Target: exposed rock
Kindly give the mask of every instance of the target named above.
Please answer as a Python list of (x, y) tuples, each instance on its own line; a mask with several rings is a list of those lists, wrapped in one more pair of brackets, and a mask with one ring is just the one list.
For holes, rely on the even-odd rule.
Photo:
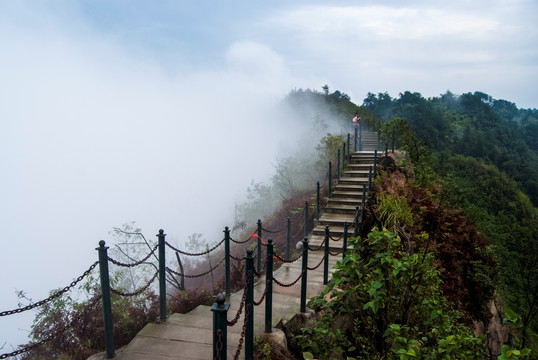
[(310, 327), (310, 328), (314, 327), (317, 316), (311, 309), (306, 309), (306, 313), (298, 313), (292, 317), (289, 321), (279, 321), (275, 327), (282, 330), (286, 334), (288, 348), (292, 353), (300, 355), (301, 351), (297, 344), (295, 336), (302, 333), (300, 329)]
[(486, 333), (487, 337), (486, 345), (489, 351), (491, 359), (496, 359), (501, 352), (502, 345), (509, 343), (511, 338), (511, 334), (509, 326), (503, 323), (503, 318), (504, 310), (499, 298), (495, 295), (494, 299), (489, 302), (488, 307), (491, 314), (491, 319)]

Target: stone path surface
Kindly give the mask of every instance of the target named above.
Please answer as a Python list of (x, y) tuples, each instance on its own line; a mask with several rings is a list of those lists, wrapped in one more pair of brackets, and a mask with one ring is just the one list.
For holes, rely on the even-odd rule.
[[(116, 351), (115, 359), (122, 360), (212, 359), (213, 354), (213, 314), (208, 306), (200, 306), (186, 314), (173, 314), (162, 324), (150, 323), (126, 346)], [(329, 224), (331, 237), (336, 239), (342, 235), (344, 223), (353, 224), (355, 217), (356, 207), (361, 205), (363, 184), (368, 184), (369, 167), (374, 163), (374, 150), (377, 145), (377, 133), (363, 133), (363, 151), (352, 152), (351, 160), (336, 185), (326, 208), (324, 208), (316, 225), (309, 237), (310, 248), (318, 247), (324, 239), (325, 226)], [(300, 282), (290, 287), (282, 287), (275, 283), (273, 285), (273, 326), (281, 320), (288, 320), (300, 310)], [(274, 272), (274, 278), (285, 284), (289, 284), (298, 278), (301, 273), (301, 259), (292, 263), (285, 263)], [(315, 270), (308, 270), (307, 299), (320, 294), (324, 288), (323, 281), (323, 264)], [(228, 337), (227, 354), (229, 359), (233, 359), (239, 344), (244, 314), (236, 325), (228, 328)], [(265, 313), (265, 299), (262, 305), (254, 307), (255, 337), (262, 335), (264, 331)], [(243, 290), (231, 295), (229, 302), (228, 320), (233, 319), (239, 307)], [(314, 267), (323, 260), (323, 247), (316, 251), (310, 251), (308, 257), (308, 267)], [(265, 289), (265, 278), (257, 279), (254, 291), (254, 301), (260, 300)], [(331, 241), (331, 252), (341, 251), (342, 241)], [(339, 255), (329, 257), (329, 269), (333, 268), (337, 261), (343, 257)], [(104, 355), (100, 354), (89, 359), (103, 359)], [(349, 235), (353, 234), (354, 225), (349, 227)], [(241, 354), (239, 358), (243, 359), (245, 355)]]

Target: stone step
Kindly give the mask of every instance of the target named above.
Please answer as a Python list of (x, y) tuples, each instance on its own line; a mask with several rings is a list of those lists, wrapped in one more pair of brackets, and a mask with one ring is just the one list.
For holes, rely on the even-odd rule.
[(353, 199), (360, 203), (362, 199), (362, 191), (348, 191), (336, 190), (331, 193), (331, 199), (334, 198), (340, 198)]
[[(343, 235), (335, 236), (331, 233), (329, 243), (329, 250), (332, 254), (330, 255), (336, 255), (335, 252), (339, 252), (337, 256), (340, 256), (343, 246)], [(310, 249), (318, 249), (315, 251), (324, 251), (324, 241), (325, 237), (320, 235), (312, 235), (309, 239), (309, 245)], [(348, 234), (348, 238), (350, 237)]]
[(356, 209), (357, 206), (361, 206), (354, 202), (348, 205), (342, 204), (336, 204), (328, 205), (323, 209), (323, 213), (338, 214), (348, 214), (355, 215)]
[[(337, 237), (344, 234), (344, 226), (343, 224), (341, 225), (336, 225), (330, 226), (330, 232), (331, 236), (336, 237)], [(319, 236), (324, 236), (325, 234), (325, 225), (318, 225), (313, 229), (312, 236), (316, 235)], [(353, 234), (355, 228), (353, 223), (349, 221), (348, 228), (348, 234)]]
[(368, 173), (361, 172), (355, 176), (351, 176), (347, 171), (344, 177), (342, 175), (338, 181), (338, 184), (342, 184), (353, 185), (357, 186), (358, 188), (362, 188), (362, 184), (367, 184), (368, 182)]

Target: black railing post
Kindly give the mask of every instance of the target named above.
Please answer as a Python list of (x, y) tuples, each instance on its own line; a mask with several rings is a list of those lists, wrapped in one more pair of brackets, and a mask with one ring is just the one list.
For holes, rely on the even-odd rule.
[(374, 171), (373, 176), (375, 180), (376, 177), (377, 161), (377, 149), (375, 149), (374, 152)]
[(372, 174), (372, 166), (369, 166), (369, 170), (368, 183), (368, 191), (371, 191)]
[(216, 303), (214, 303), (211, 309), (213, 313), (213, 359), (227, 360), (227, 313), (231, 304), (225, 303), (227, 297), (221, 293), (216, 296)]
[(365, 215), (365, 209), (367, 192), (366, 189), (366, 184), (363, 184), (362, 193), (361, 211), (361, 224), (364, 219)]
[(325, 233), (324, 254), (324, 266), (323, 281), (324, 286), (328, 283), (329, 253), (330, 229), (329, 231), (329, 225), (326, 225), (325, 229)]
[(225, 242), (224, 241), (225, 249), (225, 294), (227, 298), (229, 298), (231, 294), (230, 287), (230, 231), (228, 226), (226, 226), (224, 232), (225, 238), (224, 236)]
[(160, 308), (160, 319), (165, 321), (166, 317), (166, 272), (165, 249), (165, 240), (166, 234), (164, 234), (164, 230), (160, 229), (158, 234), (159, 254), (159, 286)]
[(260, 219), (258, 219), (257, 226), (257, 233), (258, 237), (257, 242), (257, 271), (259, 274), (262, 270), (261, 269), (261, 252), (262, 244), (261, 240), (262, 234), (262, 223)]
[(305, 201), (304, 212), (304, 237), (307, 237), (308, 235), (308, 203), (309, 202)]
[(337, 154), (337, 181), (339, 181), (340, 177), (340, 149), (338, 149)]
[(289, 217), (287, 219), (286, 239), (286, 261), (290, 261), (290, 244), (291, 236), (290, 238), (291, 228), (291, 221)]
[(246, 255), (244, 256), (245, 260), (245, 272), (247, 287), (247, 291), (245, 301), (245, 316), (247, 317), (246, 321), (245, 342), (245, 359), (249, 360), (253, 359), (254, 339), (254, 257), (252, 249), (247, 249)]
[(354, 231), (354, 235), (352, 236), (356, 237), (358, 236), (359, 224), (359, 219), (360, 207), (358, 206), (356, 206), (355, 218), (354, 222), (355, 224)]
[(344, 225), (343, 243), (342, 256), (342, 260), (344, 260), (346, 253), (347, 249), (348, 233), (348, 226), (349, 226), (347, 222), (345, 222)]
[(354, 129), (354, 152), (358, 151), (357, 150), (358, 134), (358, 129), (356, 126)]
[(308, 240), (305, 236), (302, 243), (302, 271), (301, 288), (300, 311), (302, 313), (306, 312), (306, 289), (307, 285), (308, 251)]
[(345, 169), (346, 157), (346, 145), (347, 144), (343, 143), (342, 154), (342, 173)]
[(320, 184), (318, 180), (316, 187), (316, 220), (319, 220), (320, 208)]
[(272, 306), (273, 272), (273, 259), (274, 254), (273, 243), (272, 239), (268, 239), (267, 248), (267, 254), (266, 277), (266, 281), (265, 318), (265, 332), (268, 333), (272, 332)]
[(328, 198), (331, 198), (332, 180), (332, 163), (333, 162), (329, 161), (328, 179)]
[(97, 248), (99, 261), (100, 275), (102, 298), (104, 329), (106, 353), (107, 358), (111, 358), (115, 356), (114, 340), (112, 318), (111, 303), (110, 286), (108, 264), (108, 259), (107, 250), (109, 247), (105, 246), (105, 241), (101, 240), (99, 243), (99, 247)]

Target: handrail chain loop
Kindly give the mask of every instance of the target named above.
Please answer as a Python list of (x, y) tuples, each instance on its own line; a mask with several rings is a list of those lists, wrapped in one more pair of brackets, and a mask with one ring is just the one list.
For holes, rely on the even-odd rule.
[(179, 249), (175, 247), (166, 241), (165, 240), (165, 245), (166, 245), (173, 250), (183, 255), (188, 256), (201, 256), (206, 255), (210, 253), (216, 249), (221, 245), (224, 243), (225, 239), (222, 239), (221, 241), (212, 248), (200, 253), (189, 253)]
[(159, 273), (159, 271), (156, 271), (152, 278), (142, 287), (139, 289), (132, 292), (122, 292), (118, 290), (111, 288), (110, 289), (111, 292), (117, 295), (128, 297), (138, 296), (139, 295), (149, 288), (149, 287), (153, 282), (155, 280)]
[(287, 284), (281, 282), (275, 278), (273, 278), (273, 281), (278, 285), (282, 287), (290, 287), (294, 285), (301, 279), (304, 274), (302, 271), (298, 278), (291, 283)]
[(326, 257), (322, 257), (320, 262), (314, 267), (307, 267), (307, 269), (312, 271), (315, 270), (324, 262), (325, 258)]
[(125, 267), (129, 268), (137, 266), (142, 264), (152, 256), (159, 245), (157, 244), (156, 244), (147, 256), (141, 260), (137, 262), (129, 264), (123, 263), (120, 262), (110, 257), (108, 257), (108, 260), (114, 264), (121, 267)]
[(76, 280), (72, 281), (70, 285), (65, 287), (61, 290), (45, 299), (24, 307), (12, 310), (0, 312), (0, 316), (6, 316), (34, 309), (35, 308), (44, 305), (49, 302), (57, 298), (73, 288), (75, 286), (91, 272), (99, 263), (99, 261), (95, 261), (81, 276), (79, 276)]
[(183, 276), (187, 278), (196, 278), (201, 277), (207, 275), (213, 271), (220, 265), (224, 262), (225, 258), (222, 258), (219, 262), (207, 271), (203, 273), (195, 275), (193, 275), (183, 274), (173, 270), (168, 267), (166, 267), (166, 270), (178, 276)]

